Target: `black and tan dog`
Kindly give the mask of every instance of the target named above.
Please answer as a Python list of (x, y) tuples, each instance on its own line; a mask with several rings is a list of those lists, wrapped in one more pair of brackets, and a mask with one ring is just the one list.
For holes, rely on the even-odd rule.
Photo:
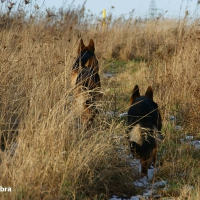
[(132, 95), (130, 101), (131, 106), (128, 111), (128, 126), (129, 128), (128, 133), (130, 144), (131, 151), (134, 157), (139, 158), (141, 162), (142, 167), (141, 171), (143, 175), (147, 175), (148, 169), (153, 163), (155, 167), (158, 145), (159, 141), (163, 139), (161, 134), (162, 122), (160, 113), (158, 109), (158, 105), (153, 101), (153, 92), (151, 86), (148, 87), (145, 96), (140, 96), (139, 87), (136, 85), (133, 90)]
[(100, 91), (101, 87), (99, 72), (98, 60), (97, 59), (95, 55), (95, 50), (94, 41), (91, 39), (88, 46), (85, 46), (82, 39), (81, 38), (80, 43), (78, 49), (78, 55), (75, 62), (72, 67), (72, 71), (71, 80), (72, 84), (76, 89), (75, 96), (74, 94), (76, 104), (76, 108), (81, 115), (81, 120), (84, 125), (87, 126), (92, 122), (95, 116), (98, 112), (97, 106), (97, 102), (101, 99), (102, 95)]

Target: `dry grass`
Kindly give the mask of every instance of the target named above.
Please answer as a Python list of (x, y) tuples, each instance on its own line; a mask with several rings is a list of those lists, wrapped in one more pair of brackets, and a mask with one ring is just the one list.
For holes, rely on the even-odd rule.
[[(140, 21), (134, 19), (109, 21), (107, 30), (102, 34), (101, 29), (101, 23), (97, 20), (92, 24), (88, 23), (90, 17), (83, 18), (83, 8), (60, 12), (56, 18), (47, 18), (43, 15), (38, 15), (25, 23), (22, 18), (16, 19), (17, 13), (13, 14), (14, 17), (5, 16), (1, 18), (0, 36), (1, 44), (0, 71), (1, 77), (0, 86), (1, 133), (9, 136), (7, 140), (8, 144), (5, 151), (1, 152), (0, 181), (3, 187), (12, 187), (12, 193), (1, 193), (1, 199), (107, 199), (110, 194), (137, 194), (133, 186), (134, 172), (128, 165), (125, 158), (120, 156), (118, 150), (122, 142), (113, 140), (113, 136), (122, 135), (127, 131), (123, 121), (107, 116), (109, 110), (126, 111), (128, 107), (129, 96), (135, 84), (140, 84), (142, 90), (152, 84), (155, 92), (155, 100), (160, 105), (166, 138), (160, 149), (159, 158), (165, 161), (156, 178), (169, 180), (170, 189), (163, 195), (168, 196), (175, 196), (179, 199), (199, 199), (200, 190), (198, 174), (200, 173), (199, 158), (199, 151), (185, 144), (180, 144), (180, 139), (189, 133), (200, 139), (199, 112), (200, 108), (199, 93), (200, 77), (199, 62), (199, 38), (198, 21), (193, 21), (188, 27), (186, 19), (178, 21), (174, 20)], [(104, 96), (100, 106), (101, 110), (92, 130), (84, 131), (79, 126), (75, 115), (76, 111), (73, 105), (73, 90), (70, 86), (70, 77), (71, 67), (74, 61), (80, 36), (87, 42), (91, 38), (95, 40), (96, 53), (100, 66)], [(115, 76), (109, 79), (103, 78), (103, 74), (107, 69), (111, 62), (116, 63), (116, 60), (135, 60), (124, 66), (124, 70), (116, 71)], [(177, 117), (176, 125), (181, 125), (185, 129), (181, 132), (176, 131), (168, 119), (171, 113)], [(17, 140), (17, 147), (14, 155), (8, 156), (12, 153), (8, 145)], [(195, 187), (191, 190), (187, 189), (187, 185)]]

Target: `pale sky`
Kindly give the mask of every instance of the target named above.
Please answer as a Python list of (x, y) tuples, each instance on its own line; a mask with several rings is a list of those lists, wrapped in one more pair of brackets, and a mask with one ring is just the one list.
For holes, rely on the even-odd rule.
[[(111, 12), (115, 16), (119, 16), (123, 14), (126, 15), (134, 9), (135, 11), (135, 16), (139, 16), (143, 17), (148, 14), (148, 11), (150, 6), (150, 2), (152, 2), (152, 0), (87, 0), (85, 7), (86, 7), (86, 10), (90, 10), (90, 11), (98, 16), (101, 16), (102, 9), (106, 9), (107, 13)], [(197, 14), (200, 9), (197, 9), (199, 7), (200, 8), (200, 3), (198, 7), (197, 5), (198, 0), (154, 0), (157, 10), (157, 12), (160, 12), (164, 14), (164, 16), (169, 17), (175, 17), (184, 16), (186, 10), (188, 10), (190, 15), (190, 16), (194, 16), (195, 11), (195, 9)], [(56, 8), (65, 7), (69, 6), (71, 4), (72, 0), (37, 0), (39, 6), (40, 5), (41, 5), (43, 1), (46, 7), (51, 7), (55, 6)], [(85, 0), (75, 0), (73, 4), (75, 6), (82, 5), (84, 1)], [(111, 9), (111, 6), (114, 6), (114, 9)]]
[[(85, 5), (86, 11), (90, 10), (91, 14), (95, 14), (96, 16), (101, 17), (102, 15), (102, 9), (106, 9), (107, 14), (110, 13), (114, 16), (118, 17), (122, 15), (129, 16), (130, 11), (134, 10), (134, 16), (140, 17), (144, 17), (148, 16), (150, 6), (151, 2), (155, 2), (154, 7), (157, 11), (157, 13), (162, 13), (166, 17), (184, 17), (186, 9), (189, 13), (189, 17), (194, 17), (200, 13), (200, 0), (91, 0), (87, 0)], [(63, 7), (67, 9), (71, 5), (75, 6), (82, 5), (86, 0), (27, 0), (25, 1), (30, 1), (26, 8), (31, 10), (36, 4), (43, 9), (44, 8), (53, 8), (51, 7), (59, 8)], [(1, 0), (0, 7), (8, 9), (9, 2), (14, 2), (17, 4), (12, 8), (16, 10), (19, 3), (23, 5), (25, 0), (6, 0)], [(111, 9), (112, 5), (115, 8)], [(199, 1), (199, 5), (197, 2)]]

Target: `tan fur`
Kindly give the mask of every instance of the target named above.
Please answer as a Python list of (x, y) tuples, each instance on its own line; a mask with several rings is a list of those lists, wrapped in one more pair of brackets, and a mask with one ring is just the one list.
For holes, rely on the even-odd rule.
[(78, 71), (76, 70), (72, 70), (71, 77), (71, 86), (74, 87), (75, 87), (76, 82), (78, 75)]
[(158, 146), (157, 144), (156, 148), (153, 149), (151, 157), (155, 168), (156, 165), (157, 155), (158, 148)]
[(131, 106), (134, 100), (135, 99), (140, 96), (139, 88), (138, 85), (136, 85), (133, 90), (130, 100), (130, 104)]
[(153, 102), (153, 91), (151, 86), (150, 85), (147, 89), (146, 94), (145, 92), (145, 96), (152, 100)]
[(131, 142), (135, 142), (141, 146), (143, 142), (143, 140), (141, 136), (142, 132), (141, 134), (141, 128), (139, 124), (136, 124), (129, 133), (129, 139)]

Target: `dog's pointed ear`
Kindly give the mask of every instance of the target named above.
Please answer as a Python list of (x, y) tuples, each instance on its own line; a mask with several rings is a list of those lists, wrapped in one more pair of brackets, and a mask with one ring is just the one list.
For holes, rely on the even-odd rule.
[(90, 39), (89, 45), (88, 46), (91, 50), (95, 51), (94, 43), (93, 39)]
[(146, 97), (152, 100), (153, 100), (153, 91), (151, 86), (150, 85), (147, 89), (147, 90), (145, 94)]
[(136, 84), (132, 92), (132, 94), (130, 100), (130, 101), (131, 106), (134, 100), (135, 99), (141, 96), (140, 95), (138, 84), (137, 86)]
[(79, 55), (81, 51), (85, 46), (82, 39), (81, 38), (80, 43), (78, 49), (78, 53)]

